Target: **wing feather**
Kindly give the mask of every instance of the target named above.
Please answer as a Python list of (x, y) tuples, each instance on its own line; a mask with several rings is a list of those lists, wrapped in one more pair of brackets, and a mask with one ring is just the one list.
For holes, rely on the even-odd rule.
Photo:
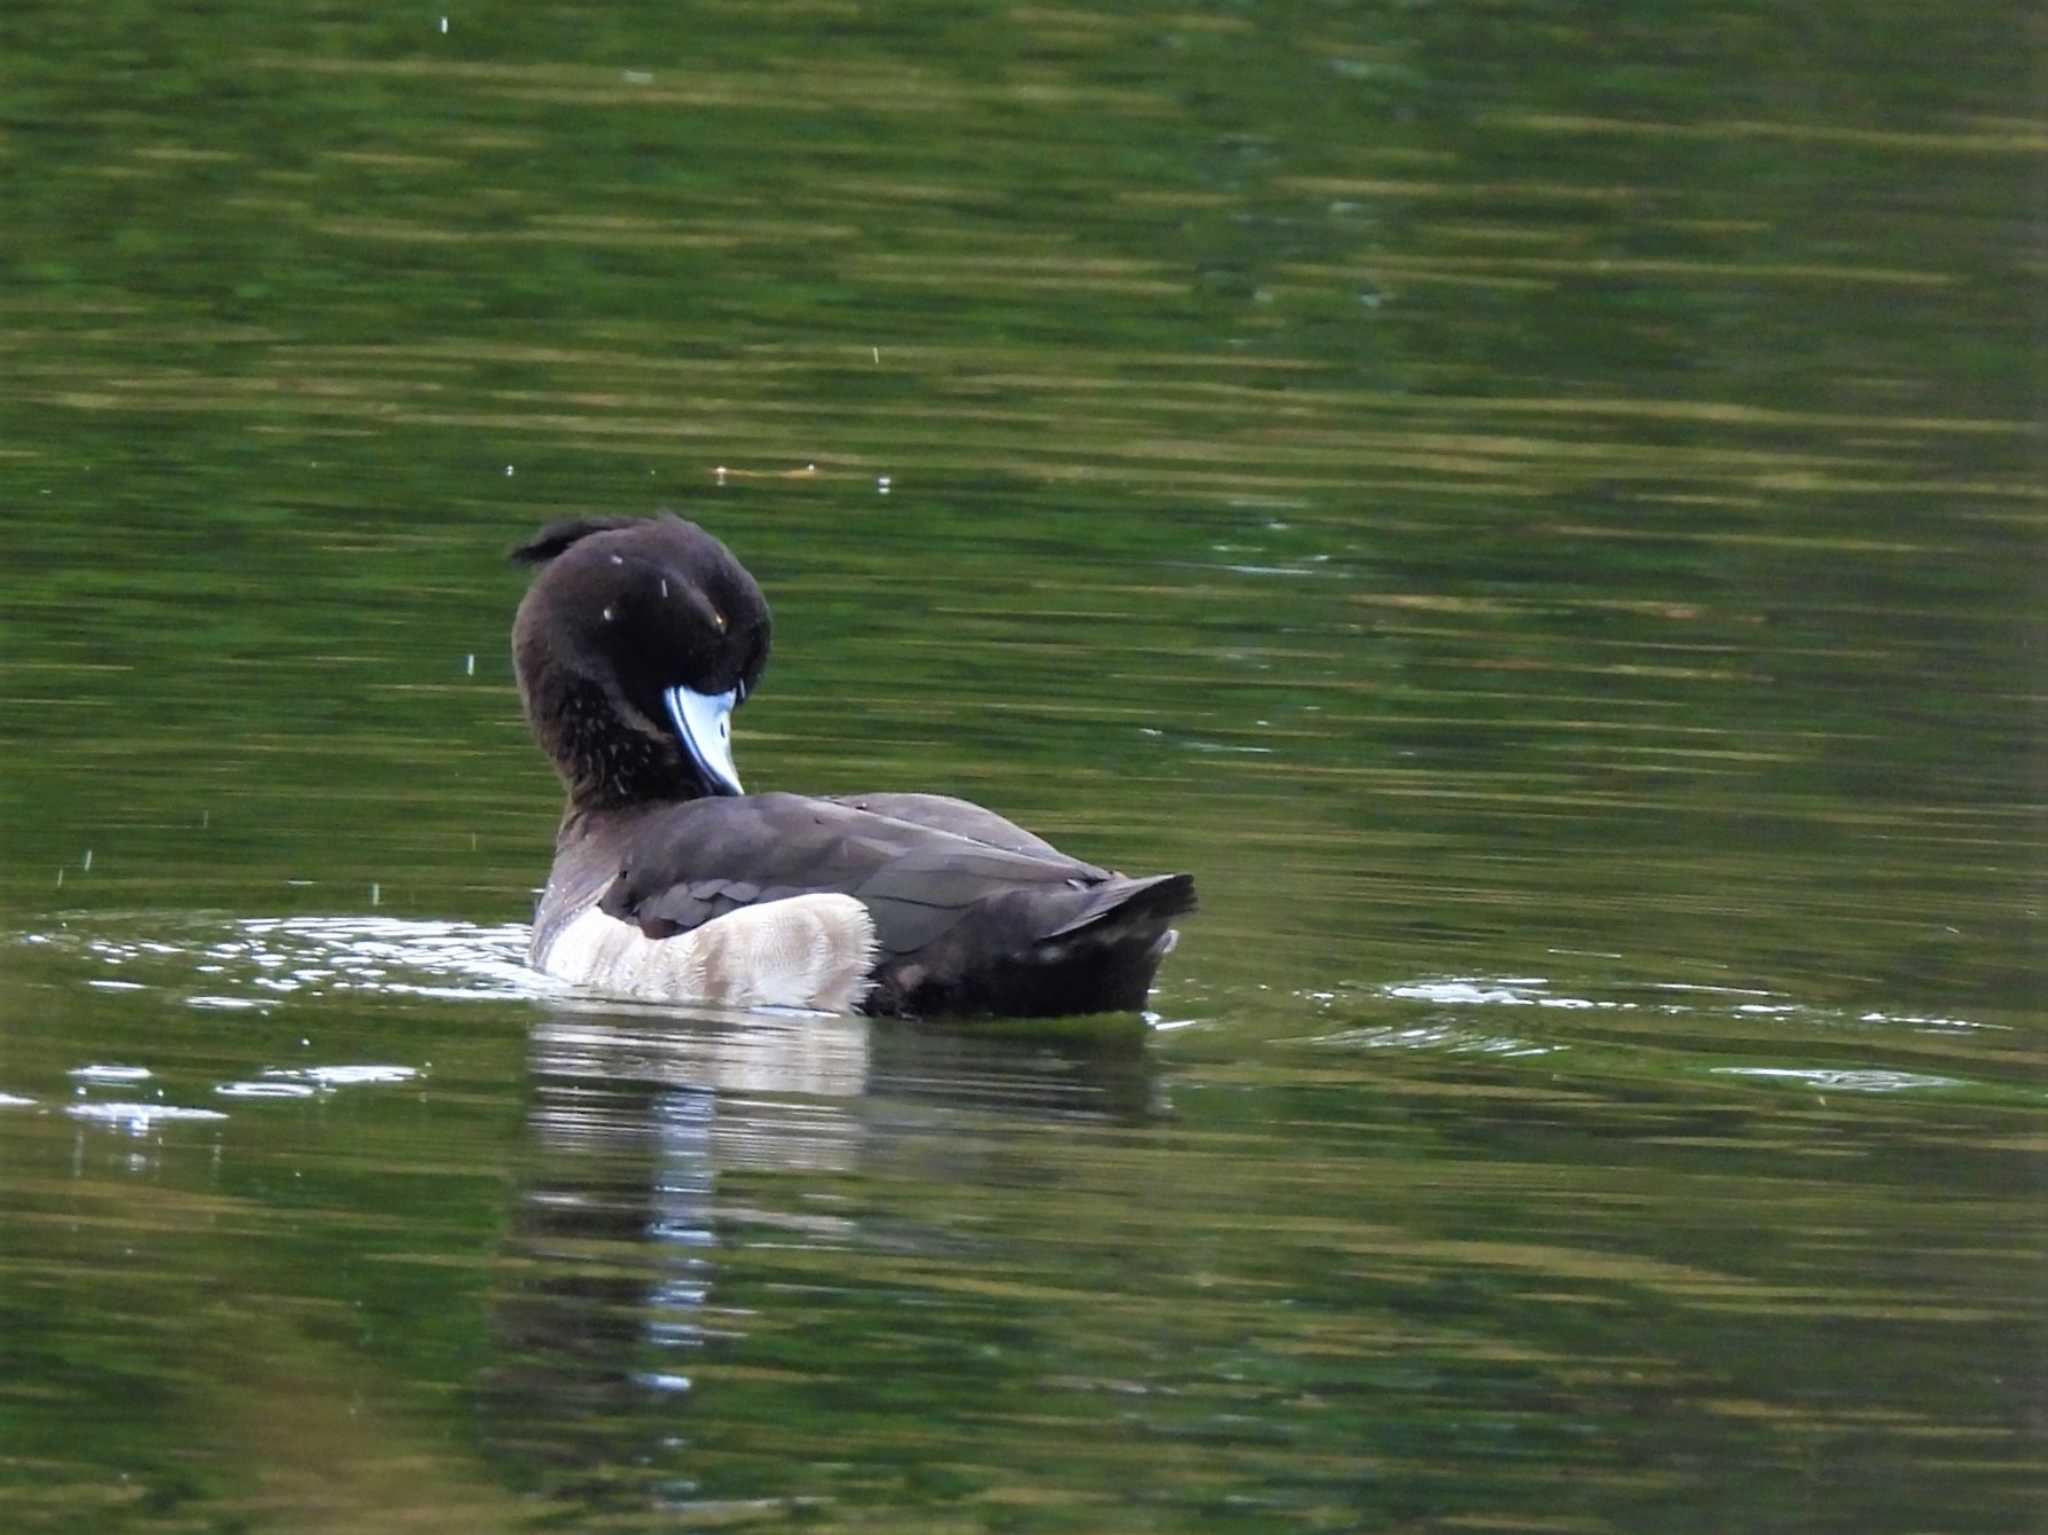
[[(651, 937), (665, 937), (697, 927), (742, 906), (813, 892), (849, 893), (862, 901), (874, 917), (880, 946), (897, 955), (917, 951), (945, 935), (965, 914), (992, 898), (1035, 890), (1063, 896), (1027, 927), (1055, 927), (1074, 920), (1077, 895), (1111, 879), (1107, 872), (1065, 856), (1002, 818), (966, 802), (925, 795), (867, 796), (860, 803), (771, 794), (698, 800), (661, 808), (631, 836), (635, 859), (612, 880), (599, 904), (607, 914), (635, 923)], [(969, 828), (1001, 840), (987, 841), (968, 833)]]

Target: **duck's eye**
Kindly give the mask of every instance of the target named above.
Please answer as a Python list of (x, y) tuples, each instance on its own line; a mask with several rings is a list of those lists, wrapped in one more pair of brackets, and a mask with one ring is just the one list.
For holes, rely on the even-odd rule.
[(721, 634), (725, 633), (728, 627), (728, 620), (722, 612), (714, 609), (711, 616), (714, 627)]

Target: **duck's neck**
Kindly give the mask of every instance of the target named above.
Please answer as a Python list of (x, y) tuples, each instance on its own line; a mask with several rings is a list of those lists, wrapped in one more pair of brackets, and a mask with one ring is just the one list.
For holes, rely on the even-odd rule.
[(654, 804), (678, 802), (698, 797), (705, 791), (694, 768), (672, 736), (652, 724), (637, 725), (620, 714), (616, 701), (598, 686), (573, 683), (544, 711), (529, 711), (532, 717), (546, 721), (540, 743), (555, 765), (568, 793), (565, 826), (572, 820)]

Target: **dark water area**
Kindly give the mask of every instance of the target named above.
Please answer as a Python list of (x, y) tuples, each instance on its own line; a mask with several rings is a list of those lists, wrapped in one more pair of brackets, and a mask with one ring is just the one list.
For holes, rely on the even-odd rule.
[[(356, 11), (29, 3), (0, 11), (0, 739), (0, 1525), (9, 1530), (2022, 1531), (2048, 1519), (2048, 1019), (2043, 1016), (2043, 554), (2041, 18), (2027, 7), (685, 5)], [(735, 730), (748, 788), (966, 794), (1103, 863), (1195, 873), (1203, 895), (1143, 1019), (945, 1028), (624, 1006), (556, 987), (520, 963), (559, 801), (513, 695), (505, 634), (523, 579), (501, 556), (546, 520), (666, 506), (703, 520), (757, 573), (776, 612), (776, 656)]]

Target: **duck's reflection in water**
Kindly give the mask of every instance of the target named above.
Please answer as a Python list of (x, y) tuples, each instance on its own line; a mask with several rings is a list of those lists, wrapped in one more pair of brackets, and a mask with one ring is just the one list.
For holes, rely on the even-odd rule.
[[(751, 1286), (743, 1302), (718, 1294), (719, 1247), (857, 1248), (868, 1242), (855, 1219), (838, 1211), (865, 1162), (878, 1158), (900, 1168), (954, 1159), (991, 1119), (1139, 1121), (1159, 1112), (1150, 1063), (1138, 1039), (1082, 1047), (937, 1033), (832, 1016), (691, 1015), (607, 1006), (603, 1011), (558, 1010), (532, 1029), (526, 1145), (491, 1304), (493, 1360), (480, 1385), (485, 1440), (528, 1489), (579, 1503), (671, 1509), (707, 1494), (690, 1475), (689, 1442), (717, 1408), (695, 1366), (708, 1356), (744, 1366), (744, 1338), (757, 1328), (801, 1326), (801, 1318), (762, 1315), (763, 1294), (803, 1306), (802, 1287)], [(878, 1244), (900, 1252), (907, 1233), (893, 1220)]]

